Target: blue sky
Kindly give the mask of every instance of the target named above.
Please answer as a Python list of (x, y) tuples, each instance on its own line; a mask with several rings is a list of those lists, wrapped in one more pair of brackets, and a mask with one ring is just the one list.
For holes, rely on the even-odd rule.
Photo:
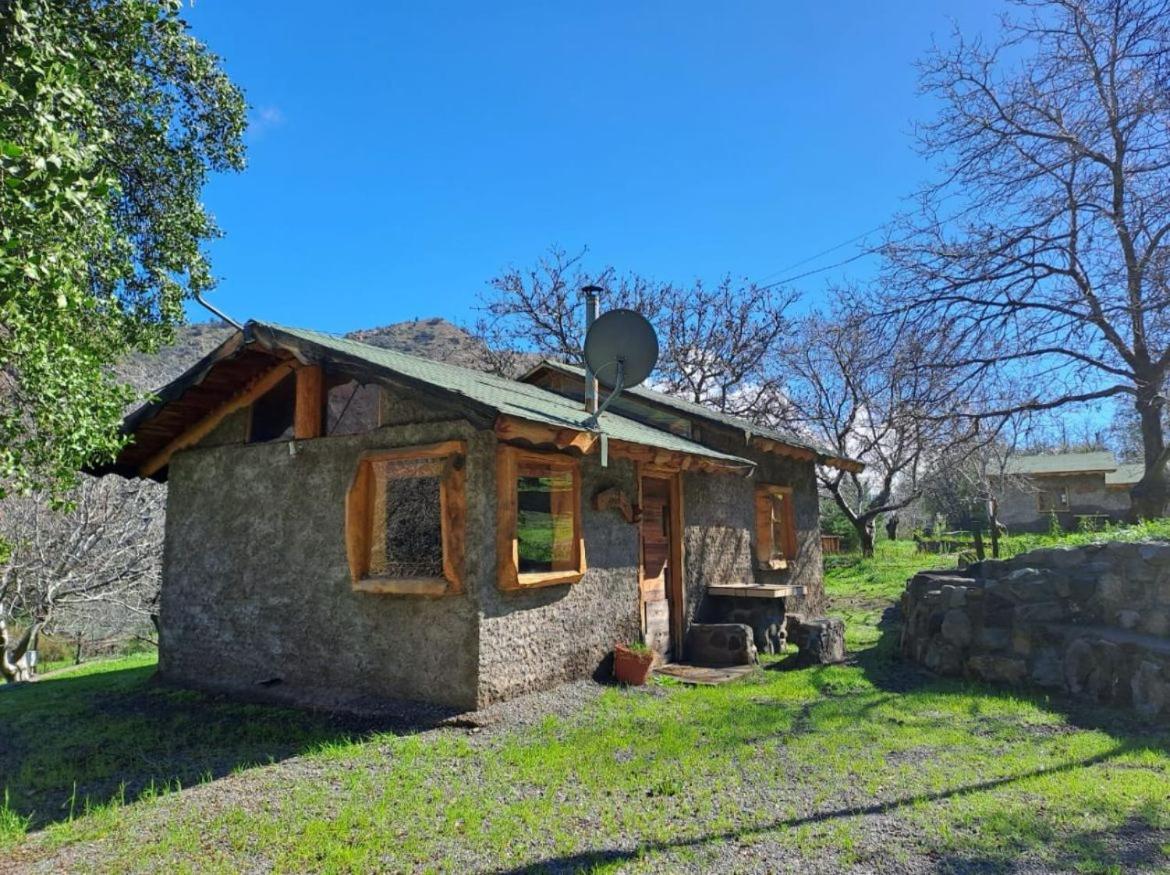
[[(793, 265), (884, 223), (929, 172), (913, 148), (913, 121), (929, 116), (932, 104), (918, 94), (914, 64), (934, 39), (947, 40), (954, 19), (969, 33), (993, 28), (998, 1), (898, 0), (867, 2), (333, 3), (201, 0), (186, 12), (194, 32), (219, 54), (251, 103), (248, 170), (212, 180), (205, 199), (227, 236), (211, 246), (219, 285), (211, 299), (232, 315), (340, 331), (435, 315), (466, 323), (487, 280), (508, 265), (529, 265), (551, 245), (590, 249), (590, 262), (680, 282), (729, 274), (771, 281), (830, 264), (857, 252), (849, 246), (792, 269)], [(864, 277), (873, 265), (862, 260), (793, 283), (813, 303), (829, 281)]]

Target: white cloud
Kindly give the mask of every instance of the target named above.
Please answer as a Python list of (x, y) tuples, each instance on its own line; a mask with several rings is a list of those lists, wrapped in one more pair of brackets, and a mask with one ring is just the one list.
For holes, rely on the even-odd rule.
[(258, 139), (270, 131), (283, 125), (285, 121), (285, 117), (281, 109), (273, 104), (256, 108), (251, 114), (247, 133), (250, 139)]

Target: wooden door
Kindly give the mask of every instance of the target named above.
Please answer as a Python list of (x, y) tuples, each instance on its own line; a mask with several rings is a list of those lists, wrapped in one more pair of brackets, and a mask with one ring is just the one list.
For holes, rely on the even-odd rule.
[(671, 482), (664, 478), (645, 476), (641, 482), (641, 507), (640, 536), (641, 542), (640, 593), (646, 644), (665, 660), (670, 660), (672, 647), (672, 595), (674, 591), (670, 558), (672, 553), (671, 510), (670, 504)]

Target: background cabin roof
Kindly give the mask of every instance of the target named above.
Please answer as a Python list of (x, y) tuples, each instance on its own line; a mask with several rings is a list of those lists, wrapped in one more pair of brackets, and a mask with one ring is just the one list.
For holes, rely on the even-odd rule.
[(1010, 475), (1051, 475), (1112, 472), (1119, 467), (1112, 453), (1105, 451), (1048, 454), (1041, 454), (1010, 457), (1006, 462), (1004, 472)]
[(1145, 465), (1141, 463), (1123, 463), (1118, 465), (1115, 471), (1106, 473), (1105, 482), (1107, 486), (1130, 486), (1140, 482), (1145, 472)]

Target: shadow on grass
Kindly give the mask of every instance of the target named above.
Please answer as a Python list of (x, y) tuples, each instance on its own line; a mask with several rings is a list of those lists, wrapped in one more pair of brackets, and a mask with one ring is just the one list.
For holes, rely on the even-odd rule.
[(439, 721), (404, 717), (367, 719), (234, 701), (220, 696), (167, 686), (154, 680), (155, 665), (149, 664), (0, 688), (0, 810), (7, 792), (7, 807), (35, 830), (111, 802), (133, 802), (141, 797), (222, 777), (244, 768), (275, 762), (331, 744), (344, 743), (382, 732), (405, 734), (432, 728)]
[[(1101, 754), (1054, 766), (929, 793), (920, 793), (868, 805), (836, 808), (797, 817), (776, 819), (750, 826), (666, 841), (645, 842), (630, 848), (595, 849), (561, 857), (546, 858), (537, 862), (499, 872), (509, 875), (534, 875), (538, 873), (587, 871), (595, 868), (634, 861), (650, 854), (697, 848), (711, 844), (742, 839), (776, 831), (830, 823), (840, 819), (891, 814), (908, 807), (944, 801), (1005, 788), (1024, 780), (1055, 775), (1104, 763), (1120, 756), (1144, 749), (1144, 744), (1122, 743)], [(1146, 823), (1133, 821), (1132, 841), (1119, 840), (1118, 831), (1087, 833), (1066, 837), (1061, 841), (1063, 864), (1077, 864), (1085, 854), (1104, 850), (1133, 867), (1165, 861), (1162, 846), (1168, 832), (1150, 828)], [(961, 859), (956, 857), (939, 861), (938, 871), (1003, 871), (1004, 859), (995, 857)], [(1124, 854), (1118, 848), (1119, 843), (1125, 843)]]
[(1029, 702), (1044, 711), (1059, 715), (1073, 728), (1103, 732), (1122, 741), (1141, 740), (1144, 747), (1170, 753), (1170, 737), (1165, 726), (1124, 707), (1100, 704), (1059, 691), (1028, 686), (1012, 687), (959, 678), (938, 676), (902, 657), (900, 651), (902, 624), (900, 609), (894, 605), (885, 611), (879, 624), (880, 638), (874, 646), (858, 653), (853, 661), (877, 689), (897, 693), (922, 691), (968, 695), (976, 692), (983, 700), (1005, 700)]

